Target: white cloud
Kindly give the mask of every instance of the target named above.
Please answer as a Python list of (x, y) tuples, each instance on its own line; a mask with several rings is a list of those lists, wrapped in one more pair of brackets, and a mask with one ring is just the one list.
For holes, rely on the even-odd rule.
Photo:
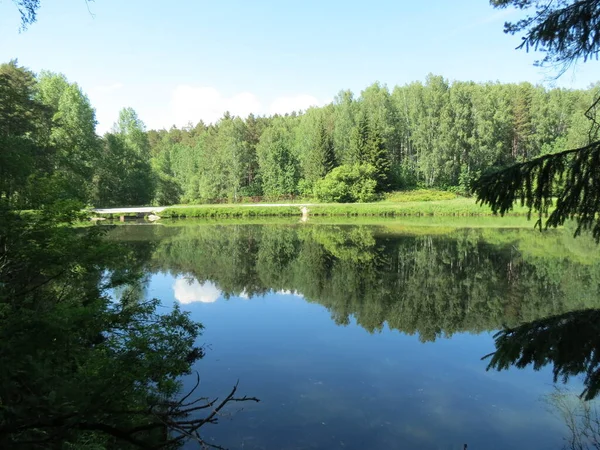
[(185, 277), (181, 277), (176, 279), (173, 285), (174, 295), (176, 300), (183, 304), (190, 304), (195, 302), (212, 303), (221, 297), (221, 291), (211, 282), (206, 282), (201, 284), (196, 280), (191, 281)]
[[(116, 83), (96, 86), (89, 89), (89, 97), (96, 110), (96, 115), (98, 122), (97, 133), (102, 134), (109, 130), (118, 117), (119, 110), (124, 106), (132, 106), (149, 129), (168, 129), (173, 125), (184, 127), (191, 123), (195, 125), (201, 120), (207, 123), (216, 123), (228, 110), (232, 115), (244, 118), (251, 113), (257, 115), (290, 113), (294, 111), (305, 110), (312, 106), (325, 105), (312, 95), (305, 94), (277, 97), (270, 103), (270, 99), (265, 100), (250, 92), (242, 92), (229, 96), (222, 94), (216, 87), (182, 84), (171, 88), (164, 86), (141, 87)], [(149, 88), (154, 93), (151, 100), (147, 94)]]
[(312, 106), (321, 106), (320, 102), (314, 97), (310, 95), (302, 94), (297, 96), (287, 97), (282, 97), (278, 98), (271, 103), (269, 110), (270, 114), (281, 114), (281, 115), (295, 111), (305, 110)]
[(195, 87), (187, 85), (179, 85), (173, 92), (170, 107), (170, 114), (169, 121), (179, 126), (183, 126), (191, 122), (195, 124), (200, 120), (209, 123), (213, 123), (220, 119), (227, 110), (233, 115), (243, 117), (251, 113), (261, 112), (262, 106), (259, 100), (254, 94), (246, 92), (237, 94), (231, 97), (225, 97), (218, 90), (213, 87)]
[(186, 125), (190, 122), (194, 124), (201, 120), (207, 123), (214, 123), (220, 119), (227, 110), (234, 116), (246, 117), (251, 113), (259, 115), (266, 114), (283, 114), (307, 109), (312, 106), (318, 106), (324, 104), (313, 96), (305, 94), (277, 98), (266, 108), (259, 98), (255, 94), (248, 92), (239, 93), (229, 97), (223, 95), (215, 87), (181, 85), (176, 87), (172, 93), (170, 102), (168, 122), (180, 126)]

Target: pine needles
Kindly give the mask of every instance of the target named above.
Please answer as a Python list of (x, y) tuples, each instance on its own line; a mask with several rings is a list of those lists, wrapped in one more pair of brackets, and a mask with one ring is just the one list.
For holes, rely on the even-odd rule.
[[(529, 209), (529, 213), (537, 212), (538, 218), (536, 224), (540, 229), (560, 226), (568, 219), (577, 220), (576, 236), (583, 230), (591, 230), (595, 239), (600, 242), (600, 220), (598, 213), (600, 206), (600, 141), (596, 141), (586, 146), (557, 153), (544, 155), (526, 162), (517, 164), (503, 170), (485, 175), (475, 182), (473, 188), (479, 203), (489, 205), (495, 213), (504, 214), (512, 209), (516, 201)], [(544, 225), (543, 218), (548, 217)], [(550, 206), (555, 206), (551, 213)]]

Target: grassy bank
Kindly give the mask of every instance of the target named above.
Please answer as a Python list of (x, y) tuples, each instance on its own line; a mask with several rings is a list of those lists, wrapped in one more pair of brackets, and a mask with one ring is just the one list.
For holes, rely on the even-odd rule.
[[(389, 228), (446, 228), (450, 229), (463, 228), (515, 228), (534, 229), (535, 220), (529, 220), (523, 215), (509, 217), (487, 216), (410, 216), (396, 217), (374, 216), (313, 216), (305, 223), (298, 216), (256, 217), (246, 217), (230, 218), (225, 222), (219, 218), (187, 218), (159, 220), (156, 225), (168, 227), (187, 227), (224, 224), (231, 225), (280, 225), (299, 226), (307, 224), (343, 226), (347, 225), (358, 226), (377, 226)], [(128, 225), (134, 222), (116, 222), (117, 225)]]
[[(358, 216), (396, 217), (411, 216), (491, 216), (492, 212), (489, 207), (478, 205), (474, 199), (466, 198), (455, 198), (448, 200), (426, 201), (408, 201), (400, 202), (384, 201), (375, 203), (327, 204), (306, 204), (309, 217), (347, 216), (345, 217)], [(271, 206), (258, 204), (240, 205), (226, 205), (211, 205), (177, 206), (167, 208), (159, 214), (163, 218), (233, 218), (256, 217), (302, 217), (301, 205)], [(518, 206), (509, 215), (526, 215), (528, 209)]]
[(209, 205), (181, 206), (171, 207), (166, 209), (160, 213), (160, 218), (232, 218), (255, 217), (281, 217), (302, 216), (300, 206), (266, 206), (258, 204), (254, 205), (241, 206), (236, 204), (225, 204), (223, 205)]

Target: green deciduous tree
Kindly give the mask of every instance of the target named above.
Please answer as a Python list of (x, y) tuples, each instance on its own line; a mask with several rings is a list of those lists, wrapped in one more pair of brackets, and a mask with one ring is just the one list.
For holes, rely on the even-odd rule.
[(335, 125), (333, 133), (334, 149), (337, 161), (344, 164), (352, 163), (351, 158), (349, 154), (351, 134), (354, 127), (357, 109), (353, 94), (350, 90), (346, 90), (339, 93), (334, 100), (334, 121)]
[(30, 204), (28, 184), (30, 178), (38, 169), (47, 172), (49, 168), (47, 163), (50, 153), (48, 131), (51, 111), (36, 98), (36, 80), (32, 72), (18, 65), (17, 60), (0, 65), (0, 198), (15, 206), (26, 207)]
[(60, 200), (76, 200), (83, 204), (89, 203), (91, 199), (91, 180), (98, 164), (99, 141), (95, 133), (95, 113), (86, 96), (76, 84), (69, 83), (63, 75), (44, 72), (36, 79), (31, 72), (13, 61), (0, 67), (0, 197), (16, 207), (25, 208), (34, 208)]
[(269, 197), (277, 197), (296, 193), (299, 176), (299, 162), (293, 148), (293, 135), (291, 131), (291, 124), (297, 120), (296, 118), (283, 118), (275, 118), (268, 128), (266, 128), (261, 137), (257, 149), (258, 160), (260, 169), (263, 193)]
[(302, 176), (306, 189), (310, 190), (316, 181), (322, 178), (328, 173), (337, 165), (333, 144), (333, 137), (328, 129), (325, 116), (327, 110), (323, 109), (311, 108), (300, 118), (300, 122), (296, 129), (295, 139), (296, 151), (300, 160)]
[(69, 83), (64, 75), (47, 72), (42, 72), (38, 78), (37, 91), (37, 96), (42, 104), (46, 105), (53, 111), (50, 138), (50, 144), (54, 150), (53, 161), (55, 169), (49, 181), (55, 184), (54, 188), (65, 199), (75, 199), (87, 204), (91, 199), (92, 180), (95, 168), (102, 164), (99, 158), (100, 143), (95, 131), (96, 122), (95, 113), (88, 99), (77, 84)]
[(113, 126), (112, 133), (120, 138), (128, 148), (135, 152), (139, 156), (144, 159), (149, 159), (150, 155), (150, 148), (145, 125), (132, 107), (122, 108), (119, 113), (119, 117)]
[(150, 149), (143, 122), (137, 116), (134, 110), (129, 107), (120, 111), (119, 120), (113, 127), (113, 133), (107, 133), (104, 137), (104, 143), (101, 158), (102, 164), (98, 168), (95, 180), (95, 202), (101, 206), (140, 205), (149, 204), (155, 196), (156, 178), (150, 162)]

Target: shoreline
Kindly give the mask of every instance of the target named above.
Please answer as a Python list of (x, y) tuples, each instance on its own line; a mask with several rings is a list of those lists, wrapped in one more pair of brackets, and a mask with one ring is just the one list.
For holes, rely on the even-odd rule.
[[(201, 218), (221, 218), (219, 219), (258, 217), (294, 217), (303, 218), (307, 220), (311, 217), (410, 217), (433, 216), (462, 217), (502, 217), (493, 213), (489, 207), (477, 204), (476, 200), (471, 198), (458, 198), (449, 200), (404, 202), (349, 203), (343, 204), (339, 203), (329, 204), (324, 203), (272, 204), (250, 204), (186, 205), (178, 206), (103, 209), (89, 211), (98, 217), (107, 219), (132, 218), (140, 218), (147, 217), (149, 213), (158, 215), (162, 219)], [(527, 216), (529, 212), (528, 208), (516, 205), (513, 210), (504, 216)]]

